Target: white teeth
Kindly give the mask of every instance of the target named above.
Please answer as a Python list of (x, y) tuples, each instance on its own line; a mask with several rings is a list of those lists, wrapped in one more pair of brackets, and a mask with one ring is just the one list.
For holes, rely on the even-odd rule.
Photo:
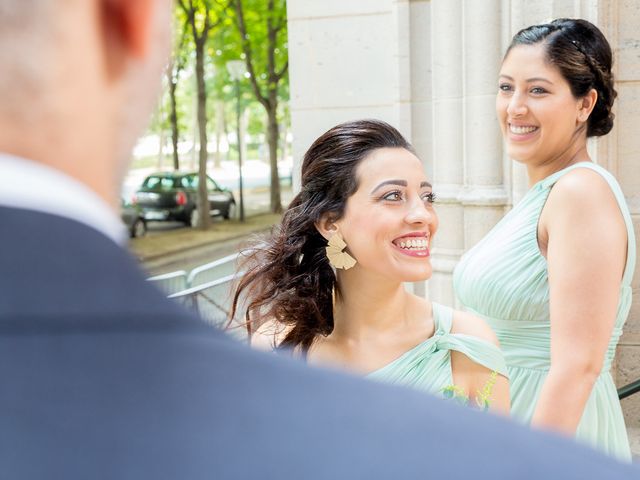
[(517, 134), (525, 134), (530, 133), (536, 130), (539, 127), (531, 126), (518, 126), (510, 124), (509, 125), (509, 129), (512, 133)]
[(428, 240), (425, 238), (420, 238), (418, 239), (410, 239), (399, 241), (397, 245), (401, 248), (406, 249), (410, 249), (423, 250), (428, 248)]

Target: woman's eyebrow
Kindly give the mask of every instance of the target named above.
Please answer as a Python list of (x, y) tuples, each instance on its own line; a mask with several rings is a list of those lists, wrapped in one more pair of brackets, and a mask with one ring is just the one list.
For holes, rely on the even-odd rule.
[[(541, 77), (532, 77), (532, 78), (525, 79), (527, 83), (536, 82), (540, 82), (540, 81), (548, 83), (553, 85), (553, 82), (545, 78)], [(504, 74), (500, 74), (499, 78), (504, 78), (508, 80), (513, 81), (513, 77)]]
[[(389, 185), (394, 185), (398, 186), (407, 187), (408, 183), (407, 181), (398, 179), (389, 180), (382, 182), (374, 188), (371, 192), (372, 195), (378, 190), (384, 186)], [(428, 182), (425, 181), (420, 183), (420, 188), (432, 187), (432, 185)]]

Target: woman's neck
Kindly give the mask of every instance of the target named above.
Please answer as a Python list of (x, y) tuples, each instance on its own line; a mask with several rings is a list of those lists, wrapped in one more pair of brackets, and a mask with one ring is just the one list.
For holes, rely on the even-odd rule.
[(587, 150), (586, 139), (583, 141), (577, 142), (573, 144), (558, 156), (553, 157), (546, 161), (536, 164), (527, 164), (527, 170), (529, 182), (529, 188), (538, 182), (551, 175), (563, 169), (580, 162), (587, 161), (591, 161), (590, 157)]
[(370, 338), (402, 328), (406, 328), (408, 324), (415, 320), (411, 314), (415, 301), (414, 297), (405, 291), (403, 284), (399, 282), (377, 281), (369, 276), (365, 279), (356, 272), (345, 272), (340, 277), (340, 293), (336, 294), (334, 310), (334, 329), (331, 335), (335, 341), (365, 342)]

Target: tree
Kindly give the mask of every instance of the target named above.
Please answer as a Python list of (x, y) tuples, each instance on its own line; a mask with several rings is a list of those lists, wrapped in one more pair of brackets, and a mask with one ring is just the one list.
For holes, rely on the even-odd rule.
[(208, 197), (207, 192), (206, 171), (208, 155), (207, 148), (207, 92), (205, 76), (206, 47), (211, 31), (223, 22), (228, 4), (215, 0), (178, 0), (178, 4), (186, 16), (195, 48), (196, 63), (195, 67), (198, 103), (197, 109), (199, 140), (199, 174), (197, 207), (198, 213), (197, 223), (200, 228), (206, 229), (210, 222)]
[(180, 162), (178, 154), (179, 131), (178, 116), (178, 106), (176, 93), (180, 76), (189, 58), (189, 52), (187, 46), (188, 25), (186, 16), (183, 11), (176, 10), (176, 36), (173, 53), (167, 66), (166, 73), (170, 103), (170, 110), (169, 119), (171, 128), (173, 163), (174, 170), (179, 170)]
[(278, 213), (282, 211), (278, 164), (278, 146), (279, 134), (278, 115), (279, 89), (287, 81), (288, 59), (286, 49), (287, 27), (285, 0), (267, 0), (265, 5), (265, 0), (232, 0), (235, 8), (236, 24), (240, 38), (241, 47), (249, 74), (252, 90), (256, 98), (264, 108), (267, 114), (267, 134), (271, 172), (270, 183), (271, 187), (270, 206), (272, 212)]

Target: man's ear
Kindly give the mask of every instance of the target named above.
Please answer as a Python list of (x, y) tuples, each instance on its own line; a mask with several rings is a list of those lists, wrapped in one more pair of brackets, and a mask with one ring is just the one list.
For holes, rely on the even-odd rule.
[(338, 232), (338, 226), (335, 219), (335, 215), (329, 213), (325, 213), (321, 216), (320, 220), (315, 223), (315, 226), (319, 233), (327, 240), (337, 232)]
[(592, 88), (580, 101), (578, 108), (578, 120), (581, 122), (586, 122), (588, 119), (596, 104), (598, 98), (598, 94), (596, 90)]
[(150, 36), (156, 6), (156, 0), (100, 0), (101, 9), (100, 13), (101, 19), (103, 39), (108, 70), (112, 73), (118, 73), (128, 57), (142, 58), (146, 55), (151, 45), (152, 40)]

